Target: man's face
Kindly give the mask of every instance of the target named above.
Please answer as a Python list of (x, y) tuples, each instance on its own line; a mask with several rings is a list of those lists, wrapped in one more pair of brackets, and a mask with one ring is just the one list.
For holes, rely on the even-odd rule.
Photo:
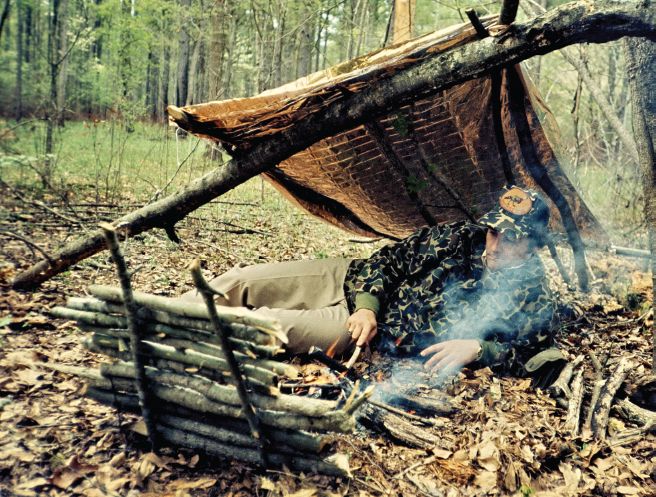
[(486, 239), (486, 258), (487, 264), (491, 271), (495, 271), (520, 266), (529, 259), (533, 252), (528, 252), (529, 242), (528, 236), (515, 240), (511, 240), (492, 228), (488, 228)]

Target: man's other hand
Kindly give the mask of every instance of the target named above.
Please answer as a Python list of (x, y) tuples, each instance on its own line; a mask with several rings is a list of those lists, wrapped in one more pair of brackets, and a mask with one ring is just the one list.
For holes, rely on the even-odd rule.
[(360, 347), (370, 342), (377, 333), (377, 324), (376, 315), (371, 309), (361, 308), (352, 314), (347, 321), (347, 329), (353, 340), (358, 340), (356, 345)]
[(424, 368), (429, 369), (434, 372), (437, 371), (449, 372), (457, 370), (466, 365), (476, 360), (480, 345), (478, 340), (457, 339), (439, 343), (431, 346), (423, 350), (420, 355), (424, 357), (433, 354), (431, 358), (425, 363)]

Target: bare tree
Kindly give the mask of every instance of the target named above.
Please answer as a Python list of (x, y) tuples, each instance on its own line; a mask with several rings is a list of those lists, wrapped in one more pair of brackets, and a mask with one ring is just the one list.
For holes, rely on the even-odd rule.
[(178, 55), (177, 76), (176, 99), (176, 105), (181, 106), (186, 106), (189, 83), (189, 55), (190, 45), (189, 24), (188, 17), (191, 4), (191, 0), (181, 0), (181, 8), (183, 12), (180, 26), (179, 45)]
[[(651, 265), (655, 299), (652, 307), (656, 310), (656, 154), (655, 150), (656, 138), (656, 41), (638, 38), (626, 38), (624, 43), (628, 72), (633, 104), (633, 126), (639, 157), (639, 162), (643, 170), (644, 176), (645, 206), (651, 255)], [(652, 326), (653, 346), (652, 371), (656, 369), (656, 330)]]

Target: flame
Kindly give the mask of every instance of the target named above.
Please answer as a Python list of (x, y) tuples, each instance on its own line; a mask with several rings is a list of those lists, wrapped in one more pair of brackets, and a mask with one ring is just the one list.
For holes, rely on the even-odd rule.
[(308, 395), (311, 395), (315, 393), (317, 389), (314, 387), (310, 387), (308, 390)]
[(326, 355), (332, 358), (334, 357), (335, 353), (336, 346), (337, 346), (340, 340), (340, 338), (338, 338), (330, 347), (326, 352)]
[(342, 378), (346, 375), (347, 371), (343, 371), (345, 372), (340, 373), (337, 377), (336, 379), (338, 380)]
[(380, 382), (384, 380), (384, 372), (381, 371), (376, 377), (376, 381), (378, 381)]

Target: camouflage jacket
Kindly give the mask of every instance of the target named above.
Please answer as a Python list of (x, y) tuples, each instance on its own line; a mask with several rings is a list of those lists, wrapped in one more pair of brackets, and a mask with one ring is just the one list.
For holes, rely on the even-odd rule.
[(458, 338), (478, 339), (482, 346), (477, 359), (480, 364), (522, 375), (524, 361), (552, 344), (551, 331), (555, 308), (541, 260), (536, 254), (520, 267), (495, 271), (487, 269), (482, 258), (485, 247), (486, 229), (467, 222), (458, 222), (420, 230), (402, 241), (383, 248), (367, 260), (355, 260), (349, 269), (345, 283), (345, 291), (351, 312), (363, 307), (375, 310), (383, 340), (401, 352), (415, 353), (435, 343)]

